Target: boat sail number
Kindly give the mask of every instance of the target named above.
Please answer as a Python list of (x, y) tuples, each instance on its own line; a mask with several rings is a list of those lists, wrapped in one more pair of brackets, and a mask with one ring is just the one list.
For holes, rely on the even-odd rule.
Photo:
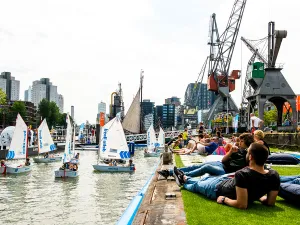
[(104, 129), (103, 136), (103, 143), (102, 152), (105, 152), (106, 151), (106, 147), (107, 133), (108, 129)]

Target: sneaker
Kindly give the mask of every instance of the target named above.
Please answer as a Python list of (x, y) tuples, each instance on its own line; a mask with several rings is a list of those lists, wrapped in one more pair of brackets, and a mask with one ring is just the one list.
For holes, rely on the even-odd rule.
[(169, 175), (169, 170), (162, 170), (157, 172), (166, 179), (168, 178), (170, 174)]
[(186, 174), (175, 166), (174, 167), (174, 171), (173, 169), (174, 173), (175, 174), (183, 176)]
[(175, 180), (178, 186), (180, 187), (185, 183), (183, 179), (183, 177), (184, 176), (180, 175), (174, 173)]

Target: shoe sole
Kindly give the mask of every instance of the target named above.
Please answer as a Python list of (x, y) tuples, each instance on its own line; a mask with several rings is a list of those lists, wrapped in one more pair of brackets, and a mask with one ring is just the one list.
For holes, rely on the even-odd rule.
[(181, 186), (181, 184), (177, 175), (175, 173), (174, 176), (176, 183), (180, 188)]

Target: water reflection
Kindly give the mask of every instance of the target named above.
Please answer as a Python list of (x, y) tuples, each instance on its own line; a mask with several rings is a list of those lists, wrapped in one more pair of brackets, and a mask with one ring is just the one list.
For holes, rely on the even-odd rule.
[(146, 182), (153, 171), (158, 162), (159, 158), (143, 158), (143, 151), (137, 151), (134, 160), (137, 170), (133, 173), (104, 173), (94, 172), (92, 165), (97, 162), (97, 156), (96, 152), (81, 152), (80, 156), (81, 158), (79, 169), (80, 177), (73, 179), (54, 179), (54, 171), (61, 166), (61, 162), (49, 164), (34, 164), (32, 172), (21, 175), (14, 175), (0, 176), (0, 216), (2, 224), (90, 224), (115, 224), (131, 200)]

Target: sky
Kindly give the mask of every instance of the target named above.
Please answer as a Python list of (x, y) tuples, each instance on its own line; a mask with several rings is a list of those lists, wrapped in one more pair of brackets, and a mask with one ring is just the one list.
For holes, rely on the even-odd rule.
[[(20, 83), (20, 98), (24, 100), (24, 92), (34, 81), (47, 76), (52, 83), (58, 87), (58, 93), (64, 95), (64, 112), (70, 112), (71, 105), (75, 105), (75, 119), (78, 124), (87, 121), (95, 124), (98, 104), (102, 100), (109, 106), (111, 93), (118, 88), (119, 81), (122, 85), (126, 113), (139, 87), (139, 80), (140, 70), (144, 69), (144, 81), (143, 98), (152, 100), (157, 105), (163, 104), (165, 98), (176, 96), (184, 100), (184, 95), (188, 84), (195, 81), (203, 63), (209, 53), (209, 46), (207, 45), (209, 20), (212, 13), (216, 13), (217, 22), (220, 34), (225, 28), (235, 0), (212, 0), (208, 1), (198, 0), (181, 1), (177, 0), (155, 0), (151, 1), (131, 0), (126, 1), (120, 0), (105, 1), (97, 0), (87, 0), (83, 1), (75, 0), (18, 0), (12, 1), (0, 0), (0, 71), (9, 71)], [(294, 0), (249, 0), (246, 6), (230, 69), (242, 69), (242, 79), (236, 82), (236, 91), (231, 94), (238, 106), (241, 100), (242, 90), (247, 64), (252, 54), (240, 41), (240, 36), (255, 40), (267, 36), (268, 21), (276, 21), (275, 28), (288, 31), (287, 38), (283, 40), (277, 62), (284, 63), (283, 73), (296, 94), (300, 93), (299, 79), (297, 75), (299, 61), (297, 56), (299, 48), (298, 41), (300, 34), (298, 22), (300, 18), (298, 11), (300, 3)]]

